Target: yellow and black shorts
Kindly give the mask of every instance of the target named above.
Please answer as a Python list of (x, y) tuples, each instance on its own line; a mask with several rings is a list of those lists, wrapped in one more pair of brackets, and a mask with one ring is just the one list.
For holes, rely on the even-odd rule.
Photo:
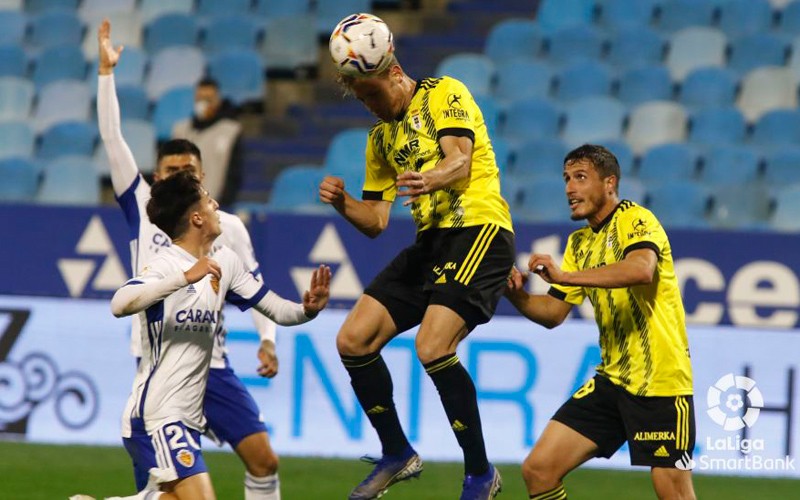
[(463, 318), (469, 330), (480, 324), (486, 323), (493, 315), (506, 286), (507, 278), (515, 260), (514, 234), (494, 224), (461, 228), (431, 229), (420, 232), (415, 243), (401, 251), (387, 267), (382, 270), (364, 291), (386, 307), (394, 321), (399, 333), (420, 324), (427, 307), (434, 304), (447, 306)]
[(685, 468), (691, 459), (695, 443), (695, 419), (692, 395), (679, 396), (651, 397), (634, 395), (600, 375), (596, 375), (570, 397), (554, 415), (552, 419), (566, 425), (594, 442), (598, 447), (597, 457), (609, 458), (627, 441), (629, 445), (631, 465), (674, 468)]

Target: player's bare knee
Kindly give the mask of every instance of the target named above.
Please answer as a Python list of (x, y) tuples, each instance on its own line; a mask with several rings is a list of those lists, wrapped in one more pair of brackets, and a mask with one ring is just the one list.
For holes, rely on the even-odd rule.
[(546, 491), (557, 486), (561, 479), (554, 468), (550, 466), (547, 462), (535, 456), (528, 456), (522, 464), (522, 474), (525, 484), (529, 489), (533, 487)]
[(337, 335), (336, 340), (337, 349), (340, 355), (351, 356), (357, 356), (367, 354), (369, 353), (369, 344), (364, 337), (353, 330), (342, 328)]
[(268, 452), (262, 453), (255, 457), (246, 464), (246, 468), (250, 474), (256, 477), (264, 477), (274, 474), (278, 471), (279, 463), (278, 457), (274, 452), (270, 451)]

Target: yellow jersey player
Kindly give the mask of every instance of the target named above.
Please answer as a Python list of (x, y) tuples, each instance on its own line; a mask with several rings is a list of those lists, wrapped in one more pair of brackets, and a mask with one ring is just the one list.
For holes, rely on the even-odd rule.
[[(501, 198), (499, 173), (482, 114), (468, 89), (460, 82), (448, 77), (415, 80), (406, 75), (393, 54), (383, 69), (375, 74), (359, 76), (339, 74), (342, 85), (380, 119), (369, 133), (366, 155), (366, 176), (360, 200), (346, 191), (343, 179), (330, 176), (321, 181), (320, 200), (333, 206), (344, 218), (369, 237), (376, 237), (387, 227), (391, 207), (397, 196), (405, 198), (417, 227), (416, 241), (397, 255), (364, 291), (338, 333), (337, 347), (359, 401), (382, 443), (382, 456), (369, 476), (351, 492), (350, 499), (379, 498), (393, 483), (419, 475), (423, 463), (406, 438), (395, 409), (391, 377), (380, 351), (396, 335), (419, 325), (415, 343), (417, 356), (439, 392), (446, 415), (464, 455), (465, 474), (461, 499), (492, 499), (501, 488), (500, 474), (487, 460), (474, 384), (456, 354), (456, 347), (477, 325), (487, 322), (493, 315), (515, 258), (513, 231), (507, 203)], [(362, 15), (356, 15), (344, 21), (359, 24)], [(364, 36), (375, 37), (375, 31), (370, 28)]]
[(550, 255), (534, 254), (529, 261), (529, 269), (552, 285), (547, 295), (531, 295), (524, 290), (526, 277), (513, 269), (506, 296), (523, 315), (549, 329), (563, 323), (573, 306), (580, 305), (587, 296), (592, 303), (599, 331), (602, 360), (595, 375), (556, 412), (523, 464), (523, 474), (531, 499), (566, 499), (562, 477), (592, 457), (611, 457), (627, 440), (632, 465), (650, 466), (654, 488), (659, 498), (694, 499), (690, 468), (695, 436), (692, 378), (684, 310), (675, 273), (669, 239), (656, 217), (648, 210), (632, 202), (618, 199), (620, 168), (614, 155), (602, 146), (584, 145), (567, 154), (562, 168), (572, 220), (586, 220), (589, 225), (570, 234), (560, 269)]

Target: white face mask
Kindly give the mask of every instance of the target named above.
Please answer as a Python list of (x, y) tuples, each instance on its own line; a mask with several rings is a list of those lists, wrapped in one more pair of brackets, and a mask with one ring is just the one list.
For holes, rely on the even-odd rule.
[(197, 118), (201, 119), (205, 119), (209, 107), (209, 103), (205, 100), (201, 100), (194, 103), (194, 113)]

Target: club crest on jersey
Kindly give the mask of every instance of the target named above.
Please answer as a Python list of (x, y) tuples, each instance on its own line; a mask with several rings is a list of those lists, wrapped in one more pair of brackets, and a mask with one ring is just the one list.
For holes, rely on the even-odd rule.
[(411, 114), (411, 124), (412, 128), (416, 130), (420, 130), (422, 127), (422, 123), (419, 112), (417, 111), (416, 111)]
[(212, 288), (215, 294), (218, 294), (220, 285), (218, 277), (212, 276), (210, 282)]
[(195, 457), (193, 453), (185, 449), (181, 449), (176, 455), (177, 461), (183, 466), (187, 468), (191, 468), (194, 464), (195, 460)]

